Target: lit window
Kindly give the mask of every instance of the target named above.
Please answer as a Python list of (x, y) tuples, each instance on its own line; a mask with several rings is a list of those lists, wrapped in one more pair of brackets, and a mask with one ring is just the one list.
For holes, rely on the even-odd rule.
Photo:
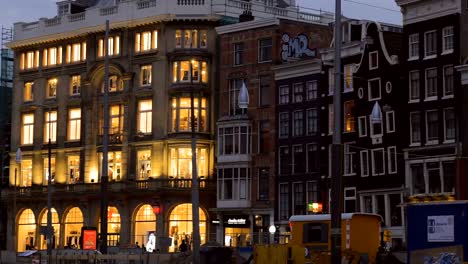
[[(109, 181), (118, 181), (122, 180), (122, 154), (119, 150), (114, 152), (108, 152), (108, 175)], [(103, 155), (104, 154), (100, 153), (100, 162), (101, 162), (100, 166), (101, 170), (99, 172), (101, 175), (102, 171), (102, 163)]]
[(453, 52), (454, 40), (454, 30), (453, 26), (451, 26), (443, 28), (442, 32), (443, 34), (443, 42), (442, 40), (443, 48), (443, 53), (448, 53)]
[(80, 140), (81, 136), (81, 109), (79, 108), (74, 108), (76, 109), (71, 109), (69, 110), (68, 121), (68, 140)]
[[(116, 56), (120, 54), (120, 37), (118, 36), (113, 36), (108, 38), (108, 55), (111, 56)], [(105, 54), (104, 49), (105, 49), (104, 44), (104, 38), (103, 38), (99, 40), (98, 45), (98, 57), (104, 57)]]
[[(172, 132), (191, 131), (191, 97), (181, 97), (179, 98), (172, 98)], [(206, 130), (207, 107), (205, 98), (194, 98), (195, 131), (202, 132)], [(198, 102), (201, 101), (201, 104)]]
[[(109, 108), (109, 134), (118, 136), (122, 133), (123, 129), (124, 110), (123, 105), (111, 105)], [(104, 123), (103, 114), (103, 109), (101, 109), (100, 126), (100, 133), (102, 136), (103, 132), (103, 127)], [(115, 140), (119, 141), (120, 139), (119, 138), (115, 138)]]
[(140, 69), (140, 82), (141, 86), (150, 86), (152, 82), (152, 65), (142, 65)]
[(424, 37), (425, 35), (424, 49), (425, 47), (425, 57), (432, 57), (437, 55), (437, 35), (436, 31), (428, 31), (430, 32), (425, 32)]
[[(44, 164), (43, 169), (44, 169), (43, 178), (43, 185), (47, 185), (48, 184), (49, 174), (49, 160), (47, 157), (43, 159)], [(51, 160), (50, 175), (51, 173), (51, 182), (54, 183), (55, 181), (55, 175), (56, 161), (55, 157), (52, 157)]]
[(73, 95), (79, 95), (81, 90), (81, 76), (79, 75), (73, 75), (72, 77), (71, 75), (70, 88), (70, 94)]
[(184, 48), (191, 48), (192, 46), (192, 38), (191, 40), (192, 35), (190, 30), (185, 30), (184, 33)]
[(57, 130), (57, 111), (50, 111), (45, 113), (45, 117), (44, 134), (44, 142), (48, 142), (50, 138), (51, 142), (56, 142)]
[(354, 64), (347, 64), (349, 65), (345, 65), (344, 70), (344, 92), (354, 91), (353, 90), (353, 78)]
[(26, 82), (24, 83), (23, 98), (24, 102), (26, 102), (34, 100), (34, 91), (33, 93), (34, 82)]
[(138, 102), (138, 132), (145, 133), (145, 134), (153, 132), (152, 131), (152, 100), (150, 99), (148, 100), (142, 100)]
[[(110, 75), (112, 76), (109, 76), (108, 84), (109, 90), (107, 91), (112, 92), (122, 91), (123, 89), (123, 81), (119, 77), (115, 75)], [(104, 83), (102, 86), (102, 92), (104, 92)]]
[(191, 30), (191, 48), (197, 48), (198, 46), (198, 31), (196, 30)]
[(25, 158), (27, 159), (22, 159), (21, 164), (21, 173), (20, 175), (18, 184), (22, 187), (30, 187), (32, 184), (32, 168), (33, 166), (32, 159)]
[(23, 114), (22, 119), (22, 135), (21, 144), (25, 145), (29, 144), (33, 144), (34, 128), (34, 114), (30, 113), (31, 114)]
[(200, 33), (200, 48), (207, 48), (207, 31), (205, 30), (201, 30)]
[(82, 43), (76, 43), (69, 45), (67, 45), (66, 56), (66, 62), (68, 63), (81, 62), (86, 60), (86, 43), (84, 42)]
[[(172, 177), (184, 179), (192, 179), (192, 151), (190, 147), (170, 147), (170, 165), (169, 176)], [(198, 177), (206, 177), (208, 170), (208, 161), (207, 149), (198, 147), (197, 150), (197, 156), (196, 154), (197, 161)]]
[(176, 30), (175, 35), (175, 44), (176, 48), (181, 48), (182, 46), (182, 31), (180, 30)]
[(35, 51), (30, 51), (21, 54), (20, 67), (21, 70), (38, 68), (39, 64), (39, 51), (37, 50)]
[(137, 153), (138, 164), (137, 165), (137, 173), (138, 177), (137, 180), (147, 180), (151, 175), (151, 150), (138, 150)]
[(173, 82), (200, 82), (207, 83), (208, 79), (207, 63), (202, 61), (192, 60), (190, 61), (181, 61), (173, 63)]
[(78, 155), (71, 155), (67, 157), (67, 164), (68, 168), (67, 172), (68, 174), (67, 180), (69, 184), (74, 184), (79, 182), (80, 180), (80, 156)]
[(344, 104), (344, 131), (347, 132), (354, 132), (355, 130), (355, 125), (354, 106), (355, 106), (354, 101), (346, 101)]
[(155, 31), (147, 31), (139, 33), (136, 33), (135, 42), (135, 51), (138, 52), (143, 52), (151, 50), (157, 49), (157, 45), (158, 31), (154, 30)]
[(49, 79), (47, 83), (47, 95), (46, 93), (47, 98), (49, 98), (56, 97), (57, 89), (57, 78), (51, 78), (53, 79)]
[(47, 67), (48, 66), (53, 66), (58, 65), (62, 63), (62, 48), (61, 46), (59, 47), (53, 47), (46, 49), (43, 50), (43, 66)]

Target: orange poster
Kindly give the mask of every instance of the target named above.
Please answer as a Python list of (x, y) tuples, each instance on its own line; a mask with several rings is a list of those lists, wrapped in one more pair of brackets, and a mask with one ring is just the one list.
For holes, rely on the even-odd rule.
[(97, 232), (96, 230), (83, 230), (83, 249), (86, 250), (96, 250)]

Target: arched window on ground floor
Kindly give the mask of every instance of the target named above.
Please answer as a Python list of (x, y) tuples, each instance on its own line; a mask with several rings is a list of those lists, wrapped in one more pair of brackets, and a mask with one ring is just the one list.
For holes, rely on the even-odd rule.
[[(169, 218), (169, 235), (172, 239), (171, 245), (169, 249), (170, 252), (174, 252), (178, 251), (179, 247), (184, 239), (188, 245), (191, 246), (192, 241), (193, 225), (192, 204), (186, 203), (176, 206), (171, 212)], [(206, 242), (207, 232), (207, 216), (205, 212), (199, 207), (199, 217), (200, 221), (199, 225), (200, 229), (200, 236), (201, 244), (204, 244)]]

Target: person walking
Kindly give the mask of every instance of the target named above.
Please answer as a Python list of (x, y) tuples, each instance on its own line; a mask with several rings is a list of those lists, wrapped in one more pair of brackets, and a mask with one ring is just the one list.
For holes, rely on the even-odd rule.
[(185, 253), (187, 250), (187, 245), (185, 240), (182, 240), (182, 242), (180, 246), (179, 247), (180, 252)]

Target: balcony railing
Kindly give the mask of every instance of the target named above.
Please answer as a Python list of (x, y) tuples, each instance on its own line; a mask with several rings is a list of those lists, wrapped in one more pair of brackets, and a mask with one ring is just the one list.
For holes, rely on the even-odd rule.
[[(144, 192), (165, 191), (169, 192), (174, 191), (189, 191), (192, 187), (192, 179), (166, 179), (152, 179), (140, 181), (129, 181), (131, 180), (121, 181), (109, 182), (108, 189), (109, 193), (133, 193)], [(54, 184), (53, 189), (54, 195), (60, 195), (60, 193), (71, 193), (94, 194), (98, 194), (101, 187), (99, 183), (80, 183), (78, 184)], [(13, 197), (16, 190), (16, 196), (20, 198), (37, 197), (48, 192), (47, 186), (34, 186), (30, 187), (22, 187), (3, 189), (2, 193), (2, 197)], [(216, 181), (212, 180), (200, 179), (199, 182), (200, 190), (212, 191), (216, 191)]]
[(143, 9), (152, 7), (156, 6), (156, 0), (142, 0), (138, 2), (137, 3), (137, 9)]

